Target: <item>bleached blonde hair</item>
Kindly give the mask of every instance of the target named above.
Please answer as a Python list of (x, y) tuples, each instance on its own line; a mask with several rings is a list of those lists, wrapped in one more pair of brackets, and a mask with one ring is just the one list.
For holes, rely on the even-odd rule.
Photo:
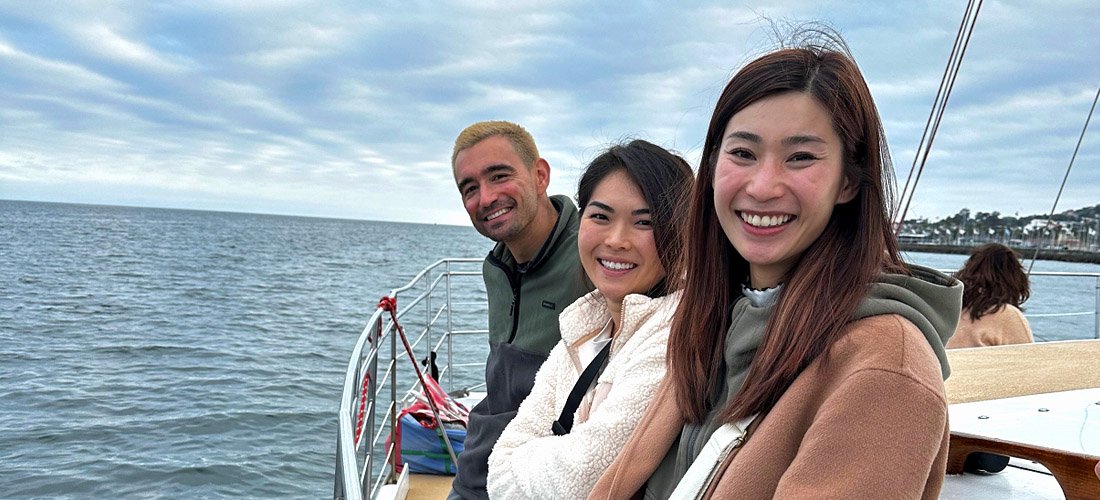
[(481, 121), (473, 124), (464, 129), (456, 138), (452, 154), (452, 168), (454, 168), (457, 155), (462, 151), (469, 148), (490, 137), (501, 136), (508, 139), (516, 153), (529, 169), (539, 157), (538, 151), (533, 138), (529, 132), (520, 125), (506, 121)]

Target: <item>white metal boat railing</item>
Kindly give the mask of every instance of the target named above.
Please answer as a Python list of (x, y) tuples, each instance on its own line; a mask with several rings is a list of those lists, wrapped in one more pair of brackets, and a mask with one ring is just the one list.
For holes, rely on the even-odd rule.
[[(419, 385), (418, 381), (403, 389), (399, 389), (398, 373), (411, 371), (408, 356), (399, 346), (398, 339), (387, 311), (378, 306), (356, 342), (346, 371), (340, 404), (334, 498), (354, 500), (376, 497), (384, 484), (395, 477), (394, 465), (395, 451), (390, 435), (395, 427), (401, 398)], [(453, 368), (463, 366), (480, 366), (484, 363), (453, 364), (453, 337), (461, 335), (487, 335), (487, 328), (456, 329), (455, 306), (485, 306), (486, 302), (481, 276), (481, 259), (443, 259), (422, 270), (406, 285), (393, 291), (387, 296), (399, 300), (397, 317), (410, 337), (414, 354), (422, 344), (422, 355), (426, 358), (446, 345), (446, 354), (440, 373), (440, 382), (449, 392), (454, 390)], [(477, 298), (472, 302), (455, 301), (453, 295), (456, 283), (452, 283), (452, 278), (465, 281), (462, 291)], [(383, 408), (378, 407), (379, 397), (388, 390), (388, 404)], [(380, 378), (378, 373), (380, 362), (384, 364), (384, 371)], [(411, 300), (404, 300), (410, 293), (415, 295)], [(364, 389), (364, 379), (371, 381)]]
[[(394, 465), (395, 453), (387, 432), (395, 428), (399, 405), (404, 396), (419, 385), (415, 381), (406, 388), (398, 388), (398, 371), (410, 371), (408, 356), (399, 347), (393, 324), (380, 306), (374, 312), (356, 342), (346, 371), (340, 404), (334, 498), (354, 500), (376, 498), (384, 483), (395, 478)], [(450, 392), (455, 390), (454, 370), (485, 366), (483, 362), (454, 363), (454, 336), (487, 335), (486, 328), (456, 328), (456, 312), (484, 320), (487, 313), (484, 289), (480, 278), (482, 259), (443, 259), (424, 269), (406, 285), (391, 292), (388, 296), (396, 299), (416, 294), (410, 301), (399, 300), (397, 317), (411, 335), (415, 326), (419, 331), (412, 343), (414, 351), (421, 346), (425, 358), (445, 347), (440, 370), (441, 384)], [(1094, 338), (1100, 338), (1100, 273), (1032, 272), (1031, 277), (1077, 278), (1094, 279), (1094, 311), (1058, 313), (1026, 313), (1029, 318), (1094, 315)], [(455, 300), (456, 281), (463, 281), (463, 292), (468, 301)], [(389, 402), (384, 408), (377, 407), (378, 399), (387, 390)], [(356, 442), (357, 425), (362, 404), (362, 437)], [(363, 381), (366, 374), (372, 382), (364, 393)], [(379, 361), (385, 364), (385, 372), (378, 378)], [(466, 389), (476, 389), (484, 385), (483, 381)]]

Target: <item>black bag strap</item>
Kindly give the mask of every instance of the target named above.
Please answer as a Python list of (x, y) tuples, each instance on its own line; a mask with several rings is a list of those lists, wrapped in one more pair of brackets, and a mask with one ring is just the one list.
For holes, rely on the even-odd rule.
[(602, 370), (610, 354), (610, 348), (613, 341), (608, 341), (604, 347), (589, 364), (583, 372), (571, 391), (567, 399), (564, 407), (559, 417), (552, 425), (552, 433), (559, 436), (568, 434), (572, 429), (574, 415), (581, 401)]

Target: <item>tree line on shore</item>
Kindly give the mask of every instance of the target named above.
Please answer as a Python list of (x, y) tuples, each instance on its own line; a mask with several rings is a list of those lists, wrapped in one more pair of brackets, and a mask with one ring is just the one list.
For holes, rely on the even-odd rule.
[(905, 244), (952, 245), (973, 245), (989, 242), (999, 242), (1015, 247), (1033, 247), (1075, 250), (1100, 251), (1100, 204), (1089, 207), (1067, 210), (1050, 217), (1046, 215), (1006, 216), (997, 211), (972, 213), (968, 208), (964, 208), (954, 215), (945, 218), (930, 220), (926, 218), (905, 220), (898, 239)]

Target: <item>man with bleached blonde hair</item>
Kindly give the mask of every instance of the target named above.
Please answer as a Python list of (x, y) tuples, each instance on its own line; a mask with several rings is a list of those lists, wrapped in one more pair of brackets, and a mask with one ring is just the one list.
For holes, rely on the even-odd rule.
[(536, 372), (560, 338), (558, 313), (592, 288), (584, 279), (577, 252), (578, 210), (570, 198), (562, 195), (547, 196), (551, 166), (539, 153), (532, 136), (522, 127), (507, 121), (486, 121), (470, 125), (457, 136), (452, 156), (453, 175), (464, 205), (476, 230), (497, 243), (485, 259), (483, 273), (489, 304), (489, 335), (490, 351), (485, 371), (487, 397), (471, 410), (464, 450), (458, 458), (458, 470), (448, 499), (488, 499), (485, 489), (488, 457), (496, 441), (532, 388)]
[(482, 235), (506, 245), (519, 262), (526, 262), (532, 258), (554, 225), (558, 215), (546, 193), (549, 182), (550, 167), (547, 161), (539, 156), (533, 139), (525, 129), (513, 123), (501, 121), (488, 121), (474, 124), (463, 131), (456, 140), (452, 161), (453, 172), (462, 200), (474, 226)]

